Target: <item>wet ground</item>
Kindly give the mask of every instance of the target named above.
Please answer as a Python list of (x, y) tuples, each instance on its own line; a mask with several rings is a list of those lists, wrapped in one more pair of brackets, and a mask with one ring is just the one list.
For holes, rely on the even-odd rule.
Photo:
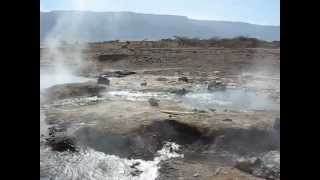
[[(259, 73), (252, 71), (243, 73), (231, 74), (225, 69), (216, 67), (220, 72), (208, 70), (198, 73), (191, 72), (188, 68), (180, 66), (178, 70), (174, 68), (146, 69), (142, 66), (140, 70), (135, 69), (136, 74), (119, 78), (115, 77), (107, 78), (111, 81), (97, 96), (88, 94), (82, 96), (72, 91), (62, 98), (40, 101), (40, 175), (42, 179), (214, 179), (257, 179), (261, 178), (235, 168), (235, 162), (240, 157), (246, 157), (257, 156), (273, 150), (280, 151), (280, 136), (273, 126), (276, 119), (280, 117), (280, 77), (277, 71), (266, 73)], [(45, 99), (51, 86), (62, 86), (66, 83), (80, 83), (74, 87), (81, 88), (81, 84), (91, 80), (93, 84), (98, 81), (95, 75), (80, 76), (60, 73), (56, 74), (48, 73), (43, 69), (41, 76), (40, 99)], [(207, 87), (214, 81), (222, 81), (226, 88), (222, 90), (211, 90)], [(150, 104), (150, 98), (157, 99), (157, 105)]]

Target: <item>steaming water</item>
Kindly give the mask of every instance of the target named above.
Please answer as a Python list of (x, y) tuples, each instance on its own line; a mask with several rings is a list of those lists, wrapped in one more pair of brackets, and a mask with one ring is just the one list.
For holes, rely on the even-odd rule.
[[(53, 152), (48, 148), (43, 148), (39, 151), (42, 158), (40, 161), (40, 165), (41, 169), (40, 174), (43, 179), (47, 178), (60, 180), (65, 179), (103, 180), (154, 180), (158, 176), (159, 162), (172, 158), (183, 157), (183, 155), (176, 153), (179, 149), (179, 145), (167, 142), (161, 150), (158, 151), (158, 156), (152, 161), (146, 161), (138, 159), (126, 159), (111, 155), (107, 155), (89, 148), (82, 148), (79, 153), (61, 152)], [(136, 171), (140, 171), (142, 173), (136, 177), (131, 174)], [(141, 163), (134, 168), (130, 167), (133, 163)]]
[(190, 105), (194, 107), (203, 108), (226, 108), (238, 110), (266, 110), (264, 109), (271, 110), (279, 110), (280, 106), (278, 104), (268, 97), (268, 94), (262, 93), (258, 93), (251, 91), (246, 91), (242, 89), (230, 89), (225, 91), (211, 92), (196, 92), (187, 94), (182, 98), (183, 102)]
[(44, 72), (46, 71), (42, 70), (40, 72), (40, 90), (45, 89), (43, 88), (48, 88), (54, 85), (60, 84), (71, 83), (84, 82), (90, 80), (90, 79), (83, 77), (73, 75), (68, 73), (64, 74), (53, 74), (49, 72)]
[(110, 91), (105, 94), (106, 97), (117, 99), (117, 98), (132, 101), (145, 101), (152, 97), (157, 98), (161, 100), (173, 100), (179, 102), (179, 101), (186, 105), (190, 106), (194, 108), (209, 109), (213, 108), (220, 109), (243, 110), (280, 110), (280, 105), (268, 97), (268, 94), (264, 93), (257, 93), (253, 91), (247, 91), (243, 89), (229, 89), (225, 91), (212, 92), (201, 90), (195, 92), (191, 92), (183, 96), (177, 96), (173, 94), (169, 93), (161, 92), (150, 92), (128, 91)]

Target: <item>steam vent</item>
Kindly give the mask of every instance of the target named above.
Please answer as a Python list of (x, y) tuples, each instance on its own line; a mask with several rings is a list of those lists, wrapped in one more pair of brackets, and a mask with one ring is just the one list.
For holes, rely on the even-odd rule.
[[(280, 43), (277, 36), (272, 35), (277, 27), (251, 25), (263, 29), (254, 35), (250, 27), (245, 29), (250, 36), (243, 37), (241, 26), (236, 22), (222, 22), (195, 20), (182, 16), (144, 14), (124, 12), (50, 11), (41, 13), (41, 24), (42, 28), (40, 54), (40, 180), (70, 180), (74, 179), (95, 180), (169, 180), (237, 179), (241, 180), (256, 179), (280, 180)], [(72, 1), (76, 10), (91, 6), (92, 1)], [(197, 32), (201, 37), (194, 36), (193, 32)], [(224, 23), (224, 32), (220, 31)]]

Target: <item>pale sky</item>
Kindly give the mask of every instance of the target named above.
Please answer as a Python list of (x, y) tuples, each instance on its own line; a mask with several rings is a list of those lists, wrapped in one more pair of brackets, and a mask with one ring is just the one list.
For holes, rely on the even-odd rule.
[(280, 0), (40, 0), (41, 4), (41, 11), (64, 10), (77, 10), (100, 11), (128, 11), (140, 13), (157, 14), (179, 15), (186, 16), (192, 19), (214, 20), (233, 21), (238, 21), (256, 24), (267, 25), (280, 25)]

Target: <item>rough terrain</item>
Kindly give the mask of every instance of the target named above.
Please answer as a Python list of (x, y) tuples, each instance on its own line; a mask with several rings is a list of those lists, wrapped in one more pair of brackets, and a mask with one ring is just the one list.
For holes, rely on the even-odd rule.
[[(106, 154), (116, 155), (122, 158), (152, 160), (165, 142), (174, 142), (182, 146), (179, 152), (185, 156), (160, 162), (159, 179), (280, 179), (280, 168), (276, 168), (280, 160), (272, 161), (266, 154), (270, 152), (280, 153), (280, 49), (270, 48), (201, 48), (197, 47), (153, 48), (146, 45), (133, 45), (126, 47), (105, 43), (107, 44), (92, 44), (82, 50), (86, 59), (76, 74), (87, 79), (80, 82), (68, 84), (57, 84), (41, 91), (40, 111), (45, 122), (41, 128), (48, 128), (48, 134), (43, 133), (40, 138), (40, 145), (46, 144), (50, 147), (59, 151), (70, 150), (77, 151), (78, 146), (85, 146)], [(46, 58), (46, 48), (42, 48), (40, 64), (43, 69), (48, 68), (52, 65), (50, 59)], [(255, 162), (244, 162), (240, 158), (257, 158)], [(98, 85), (98, 78), (104, 78), (109, 81), (100, 80)], [(66, 52), (73, 47), (64, 47)], [(267, 161), (271, 165), (264, 167)], [(72, 67), (74, 63), (67, 64)]]

